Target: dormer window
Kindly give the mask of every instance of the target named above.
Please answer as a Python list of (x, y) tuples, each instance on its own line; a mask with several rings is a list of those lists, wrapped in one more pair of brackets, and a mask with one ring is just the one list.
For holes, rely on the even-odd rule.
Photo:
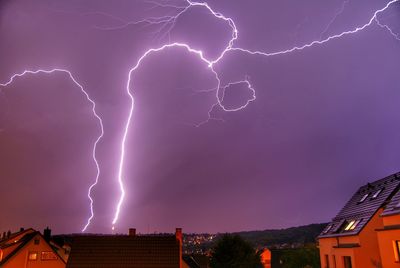
[(384, 189), (382, 188), (380, 189), (376, 192), (375, 193), (372, 197), (372, 199), (376, 199), (382, 191)]
[(364, 202), (368, 197), (369, 195), (369, 193), (365, 194), (359, 201), (359, 203), (360, 203)]

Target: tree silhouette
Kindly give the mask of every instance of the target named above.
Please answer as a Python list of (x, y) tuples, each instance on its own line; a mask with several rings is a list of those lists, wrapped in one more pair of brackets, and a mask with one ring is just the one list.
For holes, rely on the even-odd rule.
[(220, 238), (216, 244), (213, 249), (211, 258), (210, 263), (210, 268), (261, 268), (263, 267), (260, 256), (253, 248), (251, 244), (247, 242), (238, 235), (233, 235), (225, 234)]

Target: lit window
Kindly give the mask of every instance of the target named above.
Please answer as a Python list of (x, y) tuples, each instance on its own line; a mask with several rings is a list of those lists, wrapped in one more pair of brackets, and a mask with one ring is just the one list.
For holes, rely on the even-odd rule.
[(346, 231), (350, 231), (354, 230), (357, 226), (362, 220), (363, 219), (358, 219), (360, 220), (353, 220), (346, 222), (347, 223), (343, 226), (345, 226), (343, 230)]
[(372, 196), (372, 200), (373, 199), (377, 198), (382, 191), (384, 189), (380, 189)]
[(356, 221), (355, 220), (351, 220), (353, 221), (348, 222), (345, 227), (344, 230), (346, 231), (353, 230), (351, 229), (353, 225), (354, 225)]
[(38, 257), (38, 253), (36, 252), (29, 252), (28, 259), (30, 261), (36, 261)]
[(361, 203), (365, 201), (369, 195), (368, 193), (366, 194), (360, 199), (359, 203)]
[(354, 230), (357, 226), (362, 220), (363, 219), (361, 219), (357, 220), (351, 227), (350, 230)]
[(41, 252), (41, 260), (57, 260), (57, 257), (54, 252), (50, 251), (43, 251), (45, 252)]

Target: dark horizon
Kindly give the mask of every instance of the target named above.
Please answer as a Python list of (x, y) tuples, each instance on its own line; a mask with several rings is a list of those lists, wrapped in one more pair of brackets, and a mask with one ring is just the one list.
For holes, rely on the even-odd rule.
[[(185, 232), (222, 232), (284, 228), (331, 220), (360, 186), (400, 171), (400, 114), (397, 109), (400, 98), (400, 1), (396, 1), (360, 31), (287, 53), (267, 56), (232, 50), (213, 66), (225, 90), (220, 106), (216, 105), (216, 78), (206, 62), (182, 47), (172, 47), (146, 57), (132, 76), (129, 85), (136, 101), (125, 147), (126, 151), (122, 177), (126, 193), (114, 232), (124, 232), (134, 226), (139, 232), (172, 230), (181, 226)], [(217, 59), (232, 37), (232, 29), (227, 22), (217, 18), (202, 6), (191, 7), (177, 19), (169, 35), (159, 26), (136, 21), (175, 14), (187, 1), (160, 1), (161, 5), (144, 1), (34, 1), (19, 0), (0, 2), (0, 84), (4, 84), (16, 73), (33, 70), (58, 68), (68, 70), (96, 104), (96, 110), (104, 125), (104, 135), (98, 144), (96, 154), (100, 169), (98, 184), (93, 188), (94, 214), (88, 233), (111, 233), (120, 194), (118, 173), (122, 139), (131, 104), (126, 91), (129, 70), (134, 67), (145, 51), (175, 42), (190, 44), (208, 60)], [(93, 144), (100, 134), (99, 121), (94, 117), (91, 104), (66, 72), (26, 74), (0, 89), (0, 194), (3, 207), (0, 222), (0, 231), (17, 230), (22, 226), (41, 230), (49, 225), (55, 233), (79, 233), (90, 217), (90, 201), (86, 195), (96, 176), (96, 166), (92, 158)], [(234, 21), (239, 33), (233, 47), (270, 53), (303, 46), (365, 25), (388, 1), (332, 1), (325, 3), (315, 0), (282, 2), (209, 0), (209, 7)], [(223, 111), (222, 107), (233, 110), (244, 106), (240, 111)]]

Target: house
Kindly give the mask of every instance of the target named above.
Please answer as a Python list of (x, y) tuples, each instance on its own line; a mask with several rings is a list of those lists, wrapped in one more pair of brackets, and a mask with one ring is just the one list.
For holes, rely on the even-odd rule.
[(66, 261), (59, 255), (57, 246), (51, 244), (50, 239), (50, 229), (46, 229), (43, 236), (37, 231), (30, 229), (25, 230), (21, 228), (20, 232), (13, 233), (9, 232), (3, 235), (2, 239), (0, 241), (0, 268), (7, 268), (24, 267), (35, 268), (66, 268)]
[(378, 239), (379, 248), (382, 261), (382, 267), (387, 268), (400, 268), (400, 191), (398, 191), (386, 206), (381, 216), (383, 221), (383, 228), (376, 230)]
[(271, 251), (269, 249), (265, 248), (260, 252), (261, 261), (263, 265), (264, 268), (271, 268)]
[(358, 268), (381, 267), (385, 268), (400, 267), (398, 260), (399, 256), (399, 246), (397, 242), (400, 238), (400, 219), (399, 215), (400, 211), (397, 207), (400, 200), (400, 173), (396, 173), (380, 180), (365, 185), (358, 189), (352, 197), (321, 233), (318, 238), (319, 242), (321, 265), (322, 268)]
[(136, 235), (136, 229), (129, 229), (129, 235), (85, 235), (74, 237), (72, 242), (70, 255), (67, 264), (66, 268), (87, 268), (91, 267), (102, 268), (116, 267), (123, 268), (183, 268), (182, 253), (182, 228), (176, 228), (175, 235)]

